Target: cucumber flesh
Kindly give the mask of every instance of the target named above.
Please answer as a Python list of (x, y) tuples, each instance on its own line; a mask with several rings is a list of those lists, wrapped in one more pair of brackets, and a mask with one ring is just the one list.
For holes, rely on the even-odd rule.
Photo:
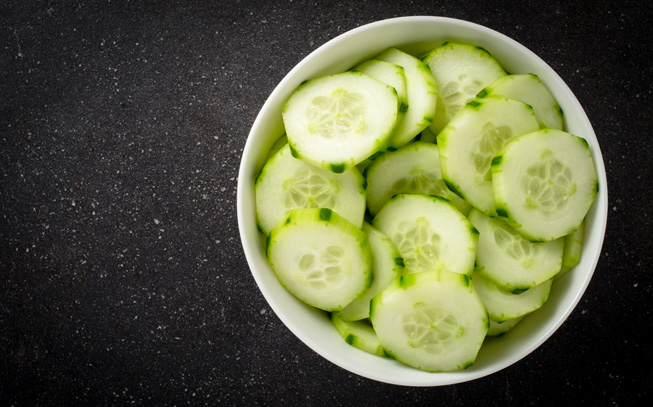
[(517, 293), (512, 293), (501, 289), (490, 281), (485, 279), (481, 274), (475, 271), (472, 278), (477, 291), (491, 319), (498, 322), (503, 322), (524, 316), (542, 307), (546, 302), (548, 298), (552, 284), (553, 279), (550, 279), (531, 288), (525, 291)]
[(289, 146), (286, 144), (270, 159), (265, 164), (255, 183), (255, 191), (258, 228), (266, 235), (294, 208), (330, 208), (359, 228), (362, 226), (366, 206), (364, 179), (358, 170), (354, 168), (339, 174), (310, 165), (304, 161), (292, 157)]
[(404, 261), (394, 244), (386, 235), (368, 223), (364, 223), (363, 230), (368, 236), (372, 258), (372, 282), (368, 288), (359, 296), (338, 313), (339, 318), (346, 321), (354, 321), (369, 318), (370, 308), (370, 300), (404, 272)]
[(388, 201), (373, 219), (373, 225), (390, 237), (404, 259), (407, 274), (431, 270), (445, 270), (456, 273), (472, 275), (478, 237), (478, 233), (465, 216), (448, 201), (440, 197), (414, 194), (398, 194)]
[(539, 129), (539, 125), (536, 119), (532, 108), (523, 102), (495, 95), (473, 100), (462, 109), (437, 136), (443, 178), (451, 190), (457, 193), (473, 206), (489, 216), (496, 216), (492, 185), (492, 177), (490, 171), (492, 160), (508, 140)]
[(477, 267), (476, 272), (504, 290), (510, 292), (516, 292), (530, 289), (554, 277), (560, 270), (564, 245), (563, 239), (557, 239), (552, 241), (541, 243), (530, 242), (499, 218), (492, 218), (472, 208), (468, 216), (470, 221), (479, 232), (476, 260)]
[(359, 64), (350, 70), (357, 71), (376, 79), (392, 87), (396, 90), (399, 105), (395, 127), (395, 131), (401, 124), (405, 116), (408, 109), (408, 100), (406, 79), (403, 67), (392, 63), (376, 59), (371, 59)]
[(367, 206), (371, 215), (375, 216), (384, 204), (393, 196), (399, 194), (419, 194), (440, 196), (451, 201), (463, 214), (467, 214), (471, 207), (468, 203), (448, 189), (442, 178), (438, 146), (427, 142), (416, 141), (408, 144), (396, 151), (388, 151), (378, 158), (367, 168), (366, 175), (367, 184), (366, 193)]
[(403, 67), (406, 80), (408, 101), (408, 107), (405, 116), (392, 136), (389, 141), (389, 148), (398, 149), (416, 136), (433, 121), (434, 114), (436, 107), (438, 90), (433, 77), (427, 65), (414, 56), (395, 48), (389, 48), (374, 58), (392, 63)]
[(495, 321), (490, 318), (490, 323), (488, 331), (487, 336), (495, 337), (500, 336), (506, 333), (516, 326), (524, 317), (520, 317), (502, 322)]
[(403, 276), (384, 290), (372, 300), (371, 320), (377, 335), (385, 351), (396, 360), (419, 369), (431, 372), (437, 372), (464, 369), (472, 365), (486, 335), (489, 323), (487, 313), (468, 276), (444, 271), (428, 271)]
[(499, 77), (506, 75), (505, 71), (489, 52), (483, 48), (467, 44), (452, 42), (445, 42), (421, 58), (429, 67), (437, 85), (439, 94), (434, 120), (429, 127), (436, 136), (464, 105), (475, 98), (476, 94)]
[(541, 81), (537, 75), (529, 73), (525, 74), (506, 75), (497, 79), (479, 92), (478, 97), (485, 97), (482, 95), (498, 95), (518, 100), (528, 104), (533, 108), (536, 118), (540, 124), (540, 127), (545, 128), (563, 129), (564, 121), (562, 110), (546, 87)]
[(368, 319), (355, 321), (346, 321), (342, 319), (335, 313), (330, 313), (329, 317), (333, 325), (344, 340), (351, 345), (366, 352), (380, 356), (388, 357), (382, 346), (369, 320)]
[(492, 185), (497, 214), (507, 221), (514, 229), (531, 241), (549, 241), (573, 233), (582, 223), (598, 192), (598, 180), (588, 143), (583, 139), (560, 130), (550, 129), (542, 129), (511, 140), (492, 162)]
[(305, 81), (293, 93), (282, 109), (282, 116), (288, 139), (294, 156), (322, 168), (339, 173), (351, 168), (376, 152), (383, 149), (395, 126), (399, 107), (396, 90), (388, 85), (359, 72), (350, 71)]
[(555, 280), (559, 279), (563, 275), (579, 263), (582, 251), (584, 240), (584, 228), (585, 222), (583, 222), (576, 231), (564, 237), (564, 247), (561, 271), (555, 276)]
[(340, 311), (363, 292), (371, 284), (371, 255), (367, 235), (338, 214), (326, 208), (292, 209), (285, 221), (281, 221), (268, 236), (266, 253), (272, 269), (283, 286), (293, 295), (307, 304), (326, 311)]

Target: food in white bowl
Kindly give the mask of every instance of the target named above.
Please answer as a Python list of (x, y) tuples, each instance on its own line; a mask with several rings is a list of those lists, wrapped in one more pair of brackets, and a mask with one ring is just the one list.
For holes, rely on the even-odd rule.
[[(254, 278), (271, 307), (288, 328), (313, 350), (335, 364), (356, 374), (383, 382), (415, 386), (436, 386), (472, 380), (499, 371), (526, 356), (552, 335), (573, 310), (589, 283), (600, 253), (607, 216), (607, 196), (605, 172), (596, 136), (581, 106), (569, 89), (548, 65), (527, 49), (510, 39), (487, 28), (463, 21), (436, 17), (406, 17), (382, 21), (364, 26), (344, 34), (325, 44), (302, 61), (283, 79), (266, 102), (253, 125), (243, 154), (238, 183), (238, 215), (242, 244)], [(472, 365), (464, 370), (434, 373), (419, 370), (393, 360), (360, 350), (344, 341), (329, 319), (329, 314), (299, 300), (282, 286), (266, 258), (265, 236), (258, 230), (254, 184), (273, 144), (285, 133), (281, 109), (303, 81), (343, 72), (393, 47), (411, 55), (422, 56), (447, 40), (476, 45), (488, 51), (510, 74), (534, 74), (547, 88), (564, 113), (564, 130), (586, 140), (598, 178), (598, 192), (583, 224), (585, 231), (582, 254), (577, 265), (554, 282), (546, 305), (518, 321), (509, 332), (498, 338), (486, 337)], [(495, 325), (511, 326), (510, 321), (495, 321)]]

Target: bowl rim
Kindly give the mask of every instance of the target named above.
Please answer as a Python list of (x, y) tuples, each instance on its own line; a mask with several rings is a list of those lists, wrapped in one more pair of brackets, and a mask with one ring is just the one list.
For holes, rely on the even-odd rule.
[[(261, 108), (249, 132), (241, 158), (237, 189), (237, 214), (241, 243), (252, 275), (268, 304), (287, 328), (308, 347), (332, 363), (350, 372), (366, 378), (390, 384), (419, 387), (438, 386), (460, 383), (478, 379), (503, 370), (529, 355), (544, 343), (564, 323), (580, 301), (588, 286), (598, 263), (606, 231), (608, 208), (606, 171), (596, 135), (583, 108), (564, 80), (543, 60), (523, 45), (509, 37), (485, 26), (472, 22), (448, 17), (434, 16), (404, 16), (380, 20), (362, 25), (336, 36), (314, 50), (293, 67), (276, 86)], [(255, 149), (262, 149), (260, 140), (255, 140), (274, 102), (278, 100), (291, 84), (299, 80), (296, 76), (300, 71), (305, 70), (323, 53), (366, 31), (379, 29), (397, 24), (408, 24), (412, 23), (445, 24), (463, 27), (479, 34), (494, 37), (527, 55), (538, 67), (538, 77), (541, 72), (557, 83), (568, 102), (576, 108), (575, 112), (583, 123), (592, 152), (600, 187), (592, 207), (593, 252), (591, 257), (583, 256), (582, 260), (587, 271), (575, 284), (577, 289), (562, 311), (557, 312), (557, 319), (534, 341), (517, 353), (501, 358), (500, 362), (490, 364), (491, 368), (470, 369), (459, 372), (429, 373), (419, 380), (391, 377), (341, 358), (335, 358), (332, 351), (326, 349), (316, 341), (295, 321), (286, 314), (256, 268), (256, 264), (260, 255), (255, 248), (261, 241), (253, 242), (251, 224), (252, 202), (247, 202), (247, 191), (253, 191), (253, 182), (262, 163), (252, 164), (252, 156)], [(373, 355), (361, 355), (361, 358), (370, 357), (379, 358)], [(267, 140), (271, 144), (275, 140)]]

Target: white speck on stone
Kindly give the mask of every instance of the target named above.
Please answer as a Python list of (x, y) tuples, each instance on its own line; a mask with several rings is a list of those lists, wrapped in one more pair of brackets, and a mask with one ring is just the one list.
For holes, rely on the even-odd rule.
[(160, 224), (160, 220), (159, 220), (155, 218), (154, 221), (155, 224), (158, 225)]

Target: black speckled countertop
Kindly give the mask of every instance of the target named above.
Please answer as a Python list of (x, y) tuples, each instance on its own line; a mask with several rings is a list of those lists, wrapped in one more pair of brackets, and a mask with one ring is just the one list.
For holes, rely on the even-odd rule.
[[(494, 405), (557, 405), (571, 401), (588, 405), (642, 405), (651, 395), (651, 316), (653, 140), (652, 136), (652, 8), (646, 1), (546, 2), (359, 2), (153, 1), (11, 1), (0, 4), (0, 406), (70, 405)], [(609, 221), (603, 251), (592, 282), (571, 317), (544, 345), (520, 362), (492, 376), (472, 382), (437, 388), (411, 388), (382, 384), (350, 374), (315, 354), (287, 329), (268, 306), (252, 278), (240, 245), (236, 213), (236, 186), (239, 163), (249, 129), (268, 95), (294, 65), (329, 39), (365, 23), (403, 15), (437, 15), (463, 19), (488, 26), (524, 44), (552, 66), (568, 84), (586, 110), (601, 145), (609, 183)]]

